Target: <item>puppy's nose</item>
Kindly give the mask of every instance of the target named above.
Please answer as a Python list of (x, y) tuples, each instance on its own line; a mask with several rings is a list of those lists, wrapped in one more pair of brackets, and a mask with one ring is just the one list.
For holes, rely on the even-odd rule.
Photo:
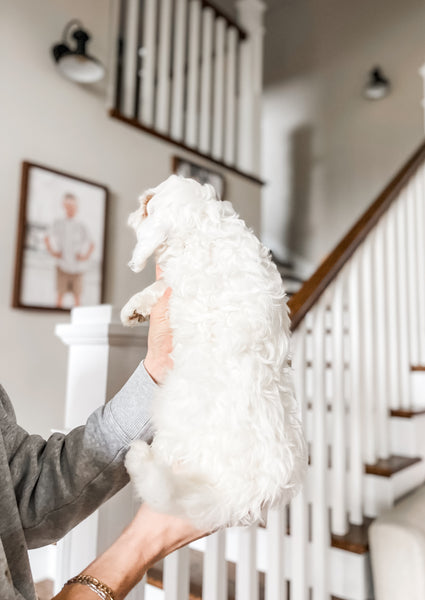
[(142, 269), (142, 267), (138, 265), (135, 261), (131, 260), (128, 264), (128, 265), (132, 271), (137, 273), (141, 271)]

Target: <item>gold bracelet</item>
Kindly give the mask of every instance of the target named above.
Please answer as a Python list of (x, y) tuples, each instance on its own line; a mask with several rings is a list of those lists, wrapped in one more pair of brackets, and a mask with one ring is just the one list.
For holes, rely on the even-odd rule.
[(92, 576), (88, 575), (78, 575), (68, 580), (65, 584), (66, 585), (77, 583), (84, 585), (86, 585), (99, 596), (103, 600), (116, 600), (115, 595), (112, 589), (108, 586), (96, 578)]

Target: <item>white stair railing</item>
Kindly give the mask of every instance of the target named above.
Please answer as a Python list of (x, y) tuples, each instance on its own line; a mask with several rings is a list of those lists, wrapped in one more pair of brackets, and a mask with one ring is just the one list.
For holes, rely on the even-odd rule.
[[(365, 511), (364, 466), (390, 457), (389, 421), (391, 409), (412, 410), (409, 370), (411, 365), (421, 364), (420, 329), (425, 313), (418, 286), (425, 279), (423, 245), (425, 222), (417, 218), (424, 210), (425, 167), (421, 163), (399, 191), (386, 212), (381, 216), (305, 317), (293, 334), (297, 397), (307, 415), (305, 423), (311, 458), (305, 489), (307, 496), (306, 502), (312, 504), (312, 517), (310, 566), (313, 598), (325, 598), (331, 591), (328, 575), (330, 566), (328, 549), (331, 534), (344, 535), (348, 530), (348, 522), (361, 525)], [(305, 521), (305, 514), (298, 510), (297, 521)], [(328, 524), (328, 508), (332, 516)]]
[(259, 174), (260, 109), (262, 84), (263, 36), (262, 18), (265, 3), (261, 0), (239, 0), (237, 6), (239, 26), (207, 0), (112, 0), (111, 17), (114, 21), (111, 30), (117, 41), (112, 42), (117, 51), (111, 61), (108, 103), (112, 115), (130, 122), (145, 130), (216, 161), (255, 176)]

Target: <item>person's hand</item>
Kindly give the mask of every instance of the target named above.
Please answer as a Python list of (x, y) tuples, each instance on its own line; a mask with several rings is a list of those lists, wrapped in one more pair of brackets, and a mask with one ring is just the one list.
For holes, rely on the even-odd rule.
[[(163, 295), (152, 309), (150, 317), (150, 323), (148, 337), (148, 349), (146, 357), (144, 361), (144, 365), (150, 376), (159, 384), (163, 382), (167, 372), (173, 367), (173, 362), (170, 356), (173, 342), (172, 338), (172, 334), (169, 322), (168, 309), (169, 300), (172, 292), (171, 288), (168, 288)], [(157, 266), (157, 279), (161, 278), (161, 271)]]
[[(91, 575), (110, 587), (113, 591), (117, 600), (123, 600), (134, 586), (140, 581), (148, 569), (158, 561), (177, 549), (211, 532), (197, 530), (190, 522), (180, 518), (155, 512), (144, 503), (138, 511), (132, 521), (114, 543), (100, 556), (83, 571), (82, 575)], [(78, 584), (64, 585), (62, 591), (52, 600), (91, 600), (94, 592), (84, 585)]]

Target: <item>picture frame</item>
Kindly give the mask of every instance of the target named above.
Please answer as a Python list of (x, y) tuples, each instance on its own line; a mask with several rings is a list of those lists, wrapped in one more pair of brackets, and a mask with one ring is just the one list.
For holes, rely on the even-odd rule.
[(106, 234), (109, 191), (106, 186), (68, 173), (34, 163), (25, 161), (22, 165), (20, 200), (12, 304), (13, 308), (68, 311), (75, 306), (88, 306), (102, 303), (104, 295)]
[(172, 172), (185, 177), (190, 177), (202, 184), (209, 183), (214, 187), (220, 200), (224, 200), (225, 190), (225, 177), (220, 173), (181, 157), (177, 156), (172, 156)]

